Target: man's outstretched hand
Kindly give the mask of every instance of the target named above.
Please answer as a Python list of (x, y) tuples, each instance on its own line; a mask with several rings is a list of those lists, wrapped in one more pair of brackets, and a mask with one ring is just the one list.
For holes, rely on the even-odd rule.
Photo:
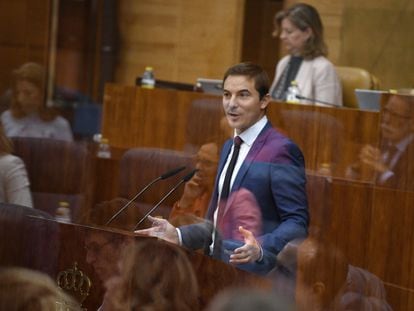
[(240, 226), (238, 231), (243, 235), (244, 239), (244, 245), (234, 250), (233, 254), (230, 257), (230, 263), (235, 264), (243, 264), (256, 261), (260, 259), (261, 255), (261, 247), (259, 243), (255, 238), (251, 231), (247, 230)]
[(148, 218), (152, 223), (152, 227), (145, 229), (140, 230), (136, 230), (135, 233), (143, 234), (145, 235), (157, 237), (163, 239), (167, 241), (175, 244), (179, 244), (179, 240), (178, 235), (176, 228), (172, 225), (166, 220), (165, 219), (161, 219), (150, 216), (148, 216)]

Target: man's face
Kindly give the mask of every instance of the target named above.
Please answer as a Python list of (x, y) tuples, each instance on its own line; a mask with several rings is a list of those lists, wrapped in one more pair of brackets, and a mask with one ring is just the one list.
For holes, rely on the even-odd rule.
[(223, 106), (228, 123), (231, 128), (235, 129), (237, 134), (239, 134), (251, 126), (263, 117), (265, 109), (269, 102), (269, 97), (266, 96), (261, 100), (258, 92), (255, 88), (255, 81), (246, 76), (235, 75), (233, 76), (228, 76), (224, 83), (223, 90)]
[(382, 138), (389, 141), (393, 143), (397, 143), (412, 132), (414, 127), (413, 122), (414, 122), (411, 112), (410, 114), (409, 103), (404, 100), (404, 97), (400, 96), (391, 96), (389, 99), (382, 112), (382, 116), (381, 123)]
[(87, 251), (86, 260), (88, 264), (92, 265), (96, 273), (101, 280), (104, 281), (108, 280), (111, 276), (116, 275), (118, 271), (118, 261), (120, 253), (121, 245), (116, 245), (120, 243), (120, 242), (117, 243), (109, 237), (107, 237), (101, 234), (94, 234), (92, 233), (86, 237), (85, 242), (85, 247)]

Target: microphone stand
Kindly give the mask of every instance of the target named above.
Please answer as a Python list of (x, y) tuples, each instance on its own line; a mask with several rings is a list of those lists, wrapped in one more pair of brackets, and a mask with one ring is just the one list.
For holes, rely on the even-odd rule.
[(196, 169), (192, 171), (187, 175), (176, 185), (165, 195), (162, 198), (154, 207), (143, 216), (139, 222), (135, 225), (134, 230), (135, 231), (144, 220), (155, 210), (173, 193), (176, 189), (184, 183), (190, 180), (194, 175), (197, 171), (197, 169)]
[(143, 193), (150, 187), (155, 183), (159, 181), (160, 180), (165, 179), (172, 176), (185, 169), (187, 167), (183, 166), (176, 169), (170, 171), (160, 176), (153, 180), (149, 183), (138, 193), (130, 200), (116, 213), (104, 224), (108, 225), (116, 218), (134, 201)]
[(329, 103), (325, 101), (320, 100), (312, 98), (305, 97), (301, 95), (298, 95), (297, 93), (296, 98), (309, 101), (313, 103), (313, 104), (318, 103), (329, 106), (334, 107), (340, 107), (331, 103)]

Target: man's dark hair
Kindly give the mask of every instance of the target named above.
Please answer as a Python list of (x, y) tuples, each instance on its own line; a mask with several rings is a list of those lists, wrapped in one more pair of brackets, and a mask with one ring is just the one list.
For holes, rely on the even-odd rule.
[(243, 62), (245, 63), (240, 63), (233, 66), (228, 69), (225, 73), (223, 79), (223, 86), (228, 76), (246, 76), (255, 81), (255, 88), (258, 92), (261, 99), (268, 94), (270, 85), (269, 78), (266, 72), (258, 65), (254, 64), (250, 62)]

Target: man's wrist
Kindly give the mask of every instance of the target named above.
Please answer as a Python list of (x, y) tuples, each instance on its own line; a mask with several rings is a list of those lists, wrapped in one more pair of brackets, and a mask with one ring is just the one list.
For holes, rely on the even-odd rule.
[(264, 256), (263, 250), (261, 246), (259, 246), (259, 249), (260, 253), (259, 257), (256, 261), (257, 263), (258, 261), (258, 263), (262, 261)]

